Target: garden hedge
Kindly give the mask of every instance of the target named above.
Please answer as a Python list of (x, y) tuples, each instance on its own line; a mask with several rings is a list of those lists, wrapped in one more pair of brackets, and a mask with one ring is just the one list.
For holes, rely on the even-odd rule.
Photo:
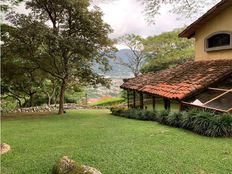
[(111, 111), (113, 115), (129, 118), (134, 119), (143, 120), (156, 121), (162, 124), (163, 124), (175, 127), (187, 129), (202, 135), (213, 137), (232, 137), (232, 114), (226, 113), (216, 113), (208, 111), (202, 110), (194, 110), (187, 112), (179, 112), (175, 113), (166, 111), (151, 111), (139, 109), (125, 109), (121, 108), (117, 109), (118, 108), (112, 108)]

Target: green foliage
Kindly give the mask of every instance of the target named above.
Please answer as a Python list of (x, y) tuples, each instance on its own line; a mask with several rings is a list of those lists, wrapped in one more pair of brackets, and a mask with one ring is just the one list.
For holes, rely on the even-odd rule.
[(156, 120), (155, 115), (156, 117), (156, 112), (148, 111), (149, 110), (133, 109), (126, 110), (128, 109), (115, 108), (111, 108), (111, 111), (113, 115), (116, 115), (128, 118), (136, 119), (141, 120)]
[(123, 98), (111, 97), (113, 98), (109, 98), (103, 99), (101, 100), (91, 104), (91, 106), (110, 106), (119, 104), (124, 102), (126, 100)]
[(205, 12), (205, 7), (214, 5), (221, 0), (140, 0), (138, 1), (142, 1), (145, 7), (145, 16), (148, 18), (146, 18), (149, 23), (155, 23), (155, 16), (159, 14), (161, 6), (168, 5), (171, 7), (170, 12), (177, 14), (181, 16), (186, 19), (192, 19), (198, 17)]
[(179, 38), (178, 35), (182, 30), (183, 29), (177, 29), (171, 32), (162, 33), (162, 34), (157, 36), (149, 37), (144, 41), (145, 49), (146, 52), (151, 52), (150, 56), (145, 64), (142, 68), (141, 71), (144, 73), (152, 71), (157, 71), (165, 69), (176, 66), (177, 65), (185, 63), (185, 62), (193, 59), (194, 55), (194, 51), (193, 40), (183, 39), (184, 38)]
[(72, 96), (66, 95), (64, 99), (65, 101), (65, 103), (77, 103), (78, 101), (78, 99), (77, 99)]
[(120, 95), (120, 97), (125, 99), (126, 101), (127, 99), (127, 91), (126, 90), (122, 90), (119, 95)]
[(157, 121), (163, 124), (169, 125), (174, 127), (178, 127), (190, 130), (199, 134), (207, 136), (216, 137), (231, 137), (232, 135), (232, 115), (230, 114), (215, 114), (217, 113), (201, 110), (194, 110), (187, 112), (178, 112), (174, 113), (166, 111), (162, 111), (158, 112), (151, 111), (138, 109), (131, 109), (127, 110), (123, 109), (116, 109), (112, 108), (111, 110), (113, 115), (116, 115), (128, 118), (143, 120)]
[[(102, 18), (103, 14), (98, 7), (90, 8), (90, 0), (84, 0), (79, 1), (69, 0), (52, 0), (31, 0), (26, 2), (26, 8), (29, 8), (30, 13), (26, 15), (25, 14), (11, 13), (6, 18), (15, 29), (3, 34), (3, 48), (2, 46), (3, 57), (13, 59), (13, 62), (17, 61), (20, 65), (23, 62), (28, 62), (28, 65), (35, 67), (52, 77), (59, 82), (60, 89), (59, 112), (61, 115), (63, 112), (63, 106), (65, 93), (70, 83), (76, 83), (80, 86), (101, 84), (104, 85), (108, 85), (109, 81), (102, 76), (94, 72), (93, 66), (97, 63), (102, 65), (102, 70), (109, 70), (108, 60), (104, 53), (109, 52), (112, 48), (113, 42), (107, 37), (112, 31), (109, 25), (105, 23)], [(29, 82), (29, 80), (24, 81)]]
[(143, 45), (144, 40), (141, 36), (133, 34), (126, 34), (126, 35), (119, 37), (117, 40), (118, 43), (123, 45), (129, 48), (131, 52), (131, 54), (127, 54), (127, 59), (129, 60), (125, 60), (121, 57), (116, 57), (115, 62), (125, 67), (129, 68), (135, 77), (139, 75), (141, 71), (141, 68), (144, 64), (147, 57), (147, 54), (144, 49), (144, 43)]
[(1, 81), (2, 79), (1, 87), (2, 91), (2, 95), (10, 97), (17, 101), (19, 106), (33, 106), (34, 104), (34, 99), (35, 95), (41, 91), (41, 84), (45, 79), (45, 74), (39, 70), (39, 68), (32, 64), (30, 61), (26, 60), (22, 61), (19, 57), (12, 52), (8, 42), (8, 38), (7, 35), (15, 32), (15, 28), (12, 27), (4, 24), (3, 26), (2, 24), (2, 31), (1, 35), (3, 39), (4, 43), (2, 47), (2, 54), (1, 61), (2, 67), (1, 71), (2, 75)]
[(171, 126), (176, 127), (181, 127), (182, 113), (180, 112), (172, 112), (174, 113), (169, 113), (166, 123)]
[(163, 124), (167, 124), (168, 123), (168, 119), (169, 113), (167, 110), (160, 110), (162, 111), (158, 112), (157, 111), (156, 120)]
[[(210, 136), (219, 136), (217, 137), (226, 135), (228, 136), (232, 136), (232, 118), (231, 114), (223, 114), (222, 116), (218, 115), (220, 116), (216, 117), (213, 123), (214, 124), (211, 124), (209, 129), (207, 130), (210, 130), (206, 133)], [(216, 131), (216, 135), (215, 133)]]
[(184, 112), (182, 113), (182, 117), (181, 124), (183, 128), (191, 130), (194, 128), (194, 124), (193, 124), (197, 118), (198, 110), (193, 110), (190, 112)]
[(16, 108), (18, 104), (17, 103), (13, 98), (9, 97), (2, 97), (1, 100), (1, 109), (5, 109), (3, 110), (7, 109), (5, 110), (11, 109), (15, 109)]

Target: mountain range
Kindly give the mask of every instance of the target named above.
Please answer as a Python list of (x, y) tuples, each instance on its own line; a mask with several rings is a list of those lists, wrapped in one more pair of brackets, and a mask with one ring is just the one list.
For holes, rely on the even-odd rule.
[(108, 60), (110, 65), (112, 69), (109, 71), (105, 73), (101, 73), (103, 72), (99, 69), (99, 65), (96, 65), (94, 68), (97, 73), (102, 74), (103, 74), (108, 77), (113, 78), (127, 78), (132, 77), (132, 74), (129, 68), (126, 67), (117, 63), (116, 59), (120, 58), (121, 59), (125, 62), (128, 63), (130, 55), (131, 56), (133, 56), (132, 51), (128, 49), (122, 49), (118, 51), (115, 54), (116, 57), (114, 58), (109, 58)]
[(129, 57), (132, 56), (133, 56), (132, 51), (128, 49), (121, 49), (115, 53), (116, 57), (117, 58), (109, 58), (109, 65), (110, 65), (112, 69), (104, 74), (99, 68), (101, 66), (97, 65), (94, 68), (94, 69), (97, 73), (102, 74), (106, 77), (111, 79), (111, 85), (110, 89), (108, 89), (105, 87), (100, 86), (97, 88), (89, 88), (88, 90), (88, 94), (89, 98), (93, 99), (94, 98), (99, 98), (103, 96), (118, 96), (121, 90), (120, 88), (120, 84), (121, 86), (123, 82), (123, 79), (133, 77), (133, 75), (130, 70), (130, 69), (117, 63), (116, 60), (118, 58), (122, 59), (124, 62), (128, 63), (129, 61)]

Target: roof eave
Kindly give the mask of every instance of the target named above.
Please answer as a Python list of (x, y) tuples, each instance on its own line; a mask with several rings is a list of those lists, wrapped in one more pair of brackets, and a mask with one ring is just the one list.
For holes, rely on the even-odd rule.
[(178, 35), (179, 37), (186, 38), (190, 39), (191, 38), (195, 36), (195, 33), (198, 28), (199, 28), (210, 19), (217, 15), (218, 14), (224, 9), (226, 8), (230, 5), (232, 5), (232, 1), (224, 0), (222, 0), (208, 11), (202, 16), (190, 25), (182, 32)]

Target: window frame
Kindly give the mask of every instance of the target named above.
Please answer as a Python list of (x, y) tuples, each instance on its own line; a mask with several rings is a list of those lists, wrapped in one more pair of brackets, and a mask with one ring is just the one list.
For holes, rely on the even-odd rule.
[[(207, 52), (216, 51), (225, 50), (232, 49), (232, 31), (218, 31), (220, 32), (215, 32), (207, 36), (204, 41), (205, 43), (204, 45), (206, 53)], [(208, 46), (208, 40), (212, 37), (216, 35), (217, 35), (219, 34), (229, 34), (230, 36), (230, 45), (223, 46), (219, 46), (210, 48)]]

